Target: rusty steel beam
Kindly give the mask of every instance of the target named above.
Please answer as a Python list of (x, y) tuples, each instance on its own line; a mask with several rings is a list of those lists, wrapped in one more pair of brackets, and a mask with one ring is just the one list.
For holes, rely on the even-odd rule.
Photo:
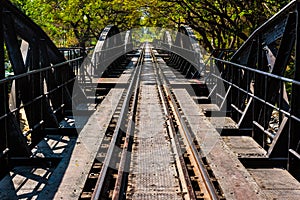
[(187, 78), (198, 78), (205, 73), (205, 67), (199, 43), (197, 41), (193, 31), (191, 27), (185, 25), (180, 27), (179, 28), (174, 42), (173, 42), (169, 32), (167, 30), (163, 36), (163, 41), (161, 42), (161, 46), (162, 50), (164, 50), (169, 53), (170, 58), (167, 64), (175, 67), (174, 68), (178, 70)]
[[(10, 22), (14, 25), (15, 33), (30, 44), (33, 44), (40, 40), (44, 40), (46, 48), (45, 47), (48, 57), (49, 63), (54, 65), (66, 61), (64, 57), (57, 48), (51, 40), (42, 29), (31, 20), (24, 14), (17, 9), (12, 3), (7, 0), (2, 0), (3, 5), (7, 11), (8, 11), (12, 21)], [(54, 82), (50, 85), (54, 85), (55, 88), (71, 78), (75, 77), (75, 76), (70, 66), (66, 64), (66, 65), (59, 68), (54, 69), (53, 73), (53, 77), (55, 77)], [(61, 93), (53, 94), (61, 97), (56, 97), (51, 100), (54, 105), (55, 109), (59, 108), (63, 103), (66, 108), (71, 110), (72, 106), (72, 101), (71, 97), (72, 91), (72, 83), (70, 86), (66, 87)], [(58, 120), (62, 120), (63, 111), (60, 111), (61, 113)], [(64, 99), (64, 102), (59, 101), (59, 99)], [(42, 67), (48, 67), (47, 65)]]
[[(0, 120), (4, 128), (0, 130), (1, 132), (1, 138), (4, 134), (4, 140), (3, 140), (5, 144), (1, 143), (1, 148), (2, 150), (4, 144), (5, 147), (10, 149), (10, 155), (21, 156), (28, 156), (31, 154), (29, 150), (26, 145), (26, 141), (21, 132), (19, 128), (19, 126), (14, 115), (8, 115), (8, 117), (4, 119)], [(1, 110), (0, 112), (1, 116), (9, 113), (8, 100), (9, 96), (8, 91), (8, 85), (3, 83), (0, 87), (1, 87)], [(4, 8), (2, 8), (3, 10), (1, 18), (2, 19), (2, 23), (0, 24), (2, 29), (1, 34), (2, 41), (1, 43), (2, 49), (1, 56), (4, 56), (3, 43), (6, 36), (6, 29), (4, 25), (4, 23), (6, 19), (5, 17), (7, 13), (5, 12)], [(4, 63), (2, 64), (0, 73), (1, 75), (1, 79), (5, 78), (5, 74)], [(2, 60), (4, 59), (3, 57)]]
[[(275, 71), (272, 70), (270, 72), (274, 74), (280, 74), (276, 70), (278, 70), (278, 65), (284, 65), (290, 57), (291, 52), (288, 49), (292, 49), (285, 43), (293, 44), (293, 16), (289, 17), (291, 12), (295, 10), (295, 0), (289, 4), (277, 14), (275, 15), (269, 20), (256, 30), (240, 48), (236, 52), (230, 61), (240, 64), (256, 69), (256, 68), (265, 71), (269, 71), (268, 66), (266, 59), (271, 58), (266, 53), (264, 48), (270, 46), (275, 56), (279, 56), (277, 64)], [(280, 50), (273, 47), (275, 42), (280, 38), (284, 38), (286, 42), (282, 42), (281, 51), (279, 54), (278, 51)], [(251, 56), (252, 46), (255, 42), (258, 46), (256, 56)], [(249, 65), (249, 61), (254, 60), (256, 62), (252, 62), (253, 64)], [(256, 58), (261, 56), (261, 63)], [(290, 38), (283, 36), (290, 34)], [(289, 48), (285, 50), (284, 48)]]
[(66, 60), (64, 58), (63, 56), (59, 51), (47, 34), (36, 24), (28, 17), (14, 6), (10, 1), (6, 0), (2, 0), (1, 3), (6, 10), (10, 11), (10, 14), (13, 20), (13, 24), (15, 25), (16, 32), (25, 40), (30, 43), (34, 43), (37, 38), (44, 38), (47, 45), (47, 49), (49, 56), (49, 58), (52, 64), (57, 64), (62, 62)]
[[(256, 127), (252, 125), (252, 121), (258, 122), (265, 130), (268, 128), (272, 115), (273, 108), (260, 101), (255, 100), (251, 101), (252, 106), (247, 105), (245, 99), (249, 99), (249, 95), (251, 93), (260, 98), (273, 105), (279, 104), (280, 108), (289, 111), (289, 105), (285, 87), (282, 82), (270, 77), (267, 77), (259, 73), (254, 73), (247, 70), (242, 70), (237, 67), (229, 65), (222, 74), (223, 78), (240, 87), (238, 88), (233, 87), (229, 92), (229, 98), (227, 98), (227, 110), (231, 110), (231, 116), (235, 121), (239, 122), (240, 128), (253, 128), (253, 137), (259, 144), (268, 149), (266, 142), (266, 136)], [(234, 54), (230, 60), (231, 62), (246, 66), (250, 68), (259, 70), (283, 77), (294, 49), (295, 39), (296, 1), (293, 1), (258, 28)], [(284, 143), (282, 139), (276, 144), (284, 147), (284, 152), (272, 153), (278, 155), (287, 155), (287, 146), (286, 137), (281, 137), (286, 139)], [(239, 110), (243, 111), (242, 115), (230, 107), (234, 104)], [(280, 134), (283, 136), (286, 128), (282, 127)], [(240, 89), (248, 92), (249, 94), (242, 92)], [(250, 90), (254, 82), (254, 89)], [(282, 120), (282, 116), (280, 116), (280, 123)], [(272, 146), (272, 148), (277, 149)]]
[[(294, 47), (295, 41), (296, 18), (296, 14), (294, 13), (290, 13), (288, 17), (287, 23), (282, 37), (281, 42), (276, 58), (272, 72), (272, 74), (274, 74), (280, 76), (284, 76), (284, 71), (285, 73), (289, 60), (290, 60), (292, 51)], [(281, 83), (274, 79), (268, 79), (269, 84), (273, 86), (265, 89), (269, 90), (267, 92), (267, 98), (266, 100), (271, 102), (272, 103), (276, 103), (277, 99), (278, 99), (279, 91), (281, 84)], [(267, 116), (271, 116), (272, 111), (268, 110)]]
[(231, 59), (231, 61), (233, 61), (237, 63), (245, 65), (247, 64), (248, 56), (250, 52), (249, 50), (253, 40), (257, 40), (259, 35), (261, 36), (261, 40), (266, 44), (264, 45), (268, 45), (275, 41), (282, 36), (287, 19), (287, 15), (288, 16), (290, 12), (294, 12), (295, 10), (295, 0), (290, 3), (284, 8), (259, 27), (259, 28), (255, 30), (243, 44), (234, 54)]
[[(0, 4), (0, 79), (1, 79), (5, 78), (5, 74), (4, 57), (4, 38), (2, 22), (3, 20), (3, 6), (4, 5)], [(5, 114), (8, 107), (5, 95), (7, 94), (5, 86), (1, 86), (3, 87), (0, 87), (0, 102), (4, 102), (0, 104), (0, 115), (4, 115)], [(1, 147), (0, 151), (4, 150), (5, 146), (6, 136), (5, 132), (2, 130), (0, 130), (0, 147)], [(0, 126), (3, 127), (7, 126), (6, 125), (3, 119), (0, 122)], [(4, 129), (5, 131), (5, 128)]]
[[(249, 67), (256, 69), (256, 68), (265, 71), (269, 71), (274, 74), (282, 76), (290, 59), (295, 37), (295, 14), (288, 13), (294, 9), (294, 4), (289, 4), (286, 8), (267, 22), (250, 36), (250, 37), (239, 50), (238, 49), (230, 61), (240, 64), (243, 64)], [(265, 88), (265, 80), (260, 80), (260, 77), (256, 77), (256, 86), (255, 94), (263, 98), (266, 98), (274, 104), (277, 100), (279, 95), (280, 82), (269, 79), (275, 86), (270, 88)], [(236, 72), (236, 69), (232, 69), (235, 75), (233, 78), (233, 82), (239, 85), (244, 89), (249, 88), (253, 76), (248, 77), (248, 81), (245, 82), (245, 76)], [(266, 52), (265, 47), (268, 48), (268, 45), (272, 46), (274, 42), (282, 38), (280, 49), (272, 48), (278, 58), (274, 64), (266, 61), (271, 58)], [(260, 123), (264, 124), (264, 128), (268, 125), (265, 119), (267, 115), (271, 115), (271, 110), (269, 109), (265, 110), (259, 102), (255, 106), (255, 112), (259, 112), (261, 116)], [(244, 98), (239, 98), (234, 103), (240, 108), (246, 106), (242, 103)], [(236, 96), (239, 91), (233, 91), (231, 95)], [(256, 52), (253, 52), (253, 45), (257, 45)], [(268, 90), (265, 94), (261, 89), (261, 88)], [(288, 106), (285, 98), (284, 100), (285, 105)], [(272, 65), (272, 71), (268, 68)], [(232, 102), (228, 102), (229, 106)], [(241, 78), (238, 82), (239, 76)], [(263, 114), (267, 112), (266, 116)]]
[[(252, 128), (252, 136), (267, 152), (268, 159), (280, 159), (287, 160), (286, 167), (297, 179), (300, 179), (300, 135), (298, 130), (300, 129), (300, 82), (300, 24), (300, 0), (294, 0), (288, 5), (257, 29), (234, 54), (229, 61), (213, 58), (218, 66), (215, 67), (221, 67), (222, 75), (217, 78), (222, 80), (231, 87), (227, 87), (229, 95), (226, 96), (227, 102), (227, 108), (231, 110), (231, 115), (239, 125), (239, 128)], [(295, 77), (287, 77), (286, 73), (289, 66), (294, 76)], [(286, 86), (291, 85), (292, 91), (291, 95), (287, 95)]]
[[(0, 79), (5, 78), (4, 54), (4, 48), (3, 29), (2, 23), (3, 19), (3, 7), (1, 3), (0, 5)], [(5, 131), (7, 125), (6, 120), (0, 120), (0, 127), (4, 127), (0, 129), (0, 155), (7, 147), (7, 135)], [(6, 90), (7, 90), (5, 86), (1, 86), (3, 87), (0, 87), (0, 102), (4, 102), (0, 104), (0, 115), (4, 115), (5, 114), (7, 109), (8, 109), (8, 103), (7, 103), (5, 95), (7, 94)], [(0, 178), (2, 178), (8, 171), (8, 165), (6, 157), (7, 156), (2, 153), (0, 157)]]
[[(290, 120), (289, 141), (289, 154), (288, 167), (290, 171), (295, 175), (297, 172), (299, 177), (299, 160), (300, 146), (299, 148), (300, 142), (300, 136), (299, 132), (300, 128), (300, 122), (298, 122), (294, 120)], [(297, 14), (296, 23), (296, 47), (295, 72), (294, 78), (296, 81), (300, 81), (300, 1), (298, 0), (297, 0), (296, 9)], [(300, 117), (300, 86), (293, 83), (292, 88), (291, 110), (292, 115), (297, 116), (295, 117)]]
[[(22, 55), (17, 37), (16, 32), (13, 21), (10, 15), (10, 12), (8, 11), (5, 16), (4, 25), (4, 35), (7, 48), (8, 52), (13, 68), (15, 75), (26, 73), (28, 69), (26, 67), (23, 60)], [(29, 102), (34, 98), (34, 94), (31, 92), (34, 92), (36, 88), (39, 88), (41, 83), (35, 82), (32, 79), (32, 77), (23, 77), (23, 78), (16, 80), (16, 92), (20, 91), (21, 100), (23, 104), (27, 104)], [(29, 127), (31, 128), (40, 123), (41, 119), (39, 116), (41, 112), (40, 106), (37, 101), (35, 104), (31, 104), (25, 107), (26, 116), (28, 121)], [(37, 130), (33, 130), (32, 137), (33, 141), (35, 141), (35, 137), (41, 134), (41, 132)], [(30, 64), (36, 65), (36, 63), (32, 63)]]
[(91, 63), (92, 61), (93, 67), (93, 76), (99, 77), (103, 76), (104, 77), (108, 76), (115, 67), (120, 67), (121, 62), (125, 57), (125, 52), (132, 51), (133, 46), (130, 44), (131, 40), (131, 32), (125, 34), (125, 38), (121, 38), (120, 32), (117, 26), (113, 25), (107, 25), (101, 33), (92, 56)]
[[(64, 57), (43, 30), (30, 19), (20, 11), (8, 0), (1, 0), (0, 43), (1, 48), (0, 51), (1, 56), (0, 59), (0, 122), (0, 156), (4, 149), (9, 148), (9, 160), (13, 157), (29, 157), (31, 154), (31, 149), (43, 139), (46, 133), (45, 128), (58, 128), (60, 121), (64, 119), (64, 109), (72, 110), (72, 91), (75, 80), (75, 75), (72, 68), (66, 61)], [(6, 50), (15, 75), (5, 79), (4, 58), (4, 42), (6, 45)], [(21, 131), (19, 114), (23, 105), (30, 130), (24, 134), (22, 129)], [(8, 100), (16, 101), (16, 105), (8, 107)], [(7, 88), (11, 83), (13, 86), (9, 94)], [(1, 161), (0, 167), (4, 166)], [(44, 91), (46, 86), (48, 91)]]

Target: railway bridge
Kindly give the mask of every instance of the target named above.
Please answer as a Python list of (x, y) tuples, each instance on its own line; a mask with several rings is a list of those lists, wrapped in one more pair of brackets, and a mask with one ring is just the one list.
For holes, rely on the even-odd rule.
[[(0, 199), (300, 199), (300, 61), (300, 3), (294, 0), (252, 33), (238, 50), (220, 49), (207, 53), (200, 47), (191, 27), (181, 26), (177, 32), (160, 29), (161, 39), (143, 43), (136, 39), (134, 30), (122, 32), (115, 26), (109, 25), (103, 30), (95, 47), (89, 49), (77, 48), (57, 48), (43, 30), (7, 0), (1, 0), (0, 13)], [(8, 55), (13, 71), (12, 75), (5, 75), (4, 55)]]

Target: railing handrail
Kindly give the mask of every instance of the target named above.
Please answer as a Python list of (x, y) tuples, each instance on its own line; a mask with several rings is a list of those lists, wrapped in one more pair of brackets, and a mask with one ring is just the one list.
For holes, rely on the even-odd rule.
[(56, 68), (64, 65), (69, 64), (72, 62), (73, 62), (83, 59), (83, 56), (79, 57), (74, 59), (68, 60), (64, 62), (60, 63), (54, 65), (39, 69), (33, 70), (28, 71), (28, 72), (17, 75), (10, 76), (0, 80), (0, 84), (3, 84), (9, 81), (18, 79), (31, 75), (38, 73), (40, 73), (51, 69), (55, 69)]
[(257, 73), (273, 78), (283, 81), (292, 83), (300, 86), (300, 82), (293, 79), (288, 78), (281, 76), (273, 74), (269, 72), (262, 71), (257, 69), (255, 69), (239, 64), (232, 62), (217, 58), (213, 58), (213, 57), (211, 58), (217, 61), (231, 65), (247, 70)]

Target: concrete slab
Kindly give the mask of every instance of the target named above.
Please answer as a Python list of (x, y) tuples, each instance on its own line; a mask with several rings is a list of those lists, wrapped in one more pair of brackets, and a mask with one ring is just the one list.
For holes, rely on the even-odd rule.
[(238, 129), (238, 127), (237, 123), (233, 121), (230, 117), (225, 117), (225, 116), (223, 117), (207, 117), (208, 121), (217, 129), (221, 129), (219, 130), (226, 129)]
[(218, 105), (214, 104), (199, 104), (200, 109), (204, 112), (209, 111), (220, 111), (220, 107), (219, 109)]

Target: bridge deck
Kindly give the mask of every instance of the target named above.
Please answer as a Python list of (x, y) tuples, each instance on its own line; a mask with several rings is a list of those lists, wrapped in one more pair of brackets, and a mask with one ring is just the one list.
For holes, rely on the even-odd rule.
[[(277, 168), (252, 168), (245, 165), (239, 158), (266, 158), (267, 152), (256, 143), (252, 137), (235, 135), (239, 127), (227, 117), (215, 116), (211, 113), (207, 116), (208, 110), (220, 111), (214, 104), (197, 104), (199, 95), (193, 88), (195, 84), (202, 86), (202, 81), (191, 79), (185, 79), (180, 73), (166, 65), (164, 61), (156, 51), (155, 55), (158, 66), (162, 71), (173, 93), (182, 116), (188, 128), (193, 134), (193, 140), (200, 146), (202, 160), (209, 171), (211, 181), (215, 183), (225, 199), (297, 199), (300, 194), (300, 183), (285, 170)], [(101, 102), (87, 119), (80, 119), (83, 121), (87, 120), (84, 127), (78, 127), (80, 131), (78, 138), (65, 136), (49, 136), (39, 144), (39, 149), (35, 156), (56, 157), (62, 158), (56, 167), (43, 169), (38, 167), (19, 167), (14, 169), (10, 176), (6, 176), (0, 183), (0, 199), (7, 199), (16, 198), (67, 199), (90, 197), (89, 193), (82, 193), (87, 181), (93, 174), (95, 178), (100, 175), (91, 173), (97, 159), (104, 160), (105, 153), (98, 151), (103, 147), (109, 146), (107, 135), (112, 125), (111, 122), (120, 111), (120, 102), (133, 75), (133, 69), (128, 69), (118, 78), (95, 78), (92, 83), (101, 87), (108, 87), (109, 91)], [(185, 187), (182, 181), (183, 175), (176, 160), (178, 155), (174, 152), (173, 136), (170, 136), (167, 130), (166, 121), (168, 117), (164, 113), (158, 90), (159, 85), (156, 81), (157, 74), (154, 73), (154, 61), (146, 56), (142, 68), (137, 111), (137, 120), (134, 135), (126, 195), (127, 199), (186, 199)], [(229, 132), (233, 130), (232, 136), (221, 136), (218, 130), (227, 126)], [(197, 165), (191, 162), (186, 168), (193, 168)], [(197, 196), (205, 195), (206, 191), (202, 191)], [(196, 173), (192, 178), (193, 180), (199, 178)], [(187, 145), (180, 145), (181, 149)], [(117, 87), (112, 89), (111, 84)], [(110, 198), (113, 194), (107, 194)], [(186, 152), (183, 152), (185, 158)]]
[[(177, 85), (173, 90), (176, 97), (186, 118), (200, 145), (205, 154), (207, 160), (223, 190), (226, 199), (298, 199), (300, 194), (299, 191), (300, 183), (285, 170), (277, 168), (254, 169), (244, 167), (238, 158), (242, 157), (247, 158), (262, 158), (266, 157), (267, 152), (249, 136), (222, 136), (216, 131), (220, 127), (228, 126), (227, 117), (221, 116), (205, 117), (205, 111), (219, 111), (217, 104), (197, 104), (195, 98), (190, 94), (192, 89), (186, 86), (178, 88), (178, 85), (186, 85), (198, 82), (189, 80), (185, 82), (181, 74), (172, 68), (168, 67), (162, 62), (161, 66), (164, 68), (164, 73), (169, 80), (170, 84)], [(229, 121), (229, 125), (235, 129), (238, 127), (233, 123)], [(176, 82), (176, 76), (180, 81)], [(234, 130), (232, 135), (237, 134)]]
[[(93, 78), (92, 83), (103, 85), (108, 84), (118, 85), (120, 87), (111, 88), (101, 103), (97, 105), (95, 111), (89, 117), (83, 128), (80, 132), (72, 153), (70, 159), (67, 158), (65, 162), (61, 163), (63, 166), (67, 166), (67, 170), (64, 173), (63, 179), (59, 181), (56, 179), (60, 179), (62, 173), (58, 170), (56, 175), (48, 181), (54, 183), (61, 182), (54, 197), (56, 199), (77, 199), (79, 198), (92, 166), (94, 160), (99, 154), (98, 148), (105, 143), (104, 137), (110, 124), (110, 122), (118, 108), (118, 104), (126, 87), (124, 84), (127, 84), (129, 79), (132, 74), (132, 69), (130, 69), (135, 61), (134, 60), (128, 64), (128, 69), (124, 71), (119, 78)], [(44, 199), (51, 199), (51, 195), (54, 194), (49, 191), (53, 191), (53, 187), (51, 186), (40, 195)]]
[[(206, 158), (224, 192), (225, 197), (229, 199), (239, 199), (243, 198), (250, 199), (263, 199), (264, 195), (259, 187), (245, 168), (225, 143), (220, 135), (202, 111), (202, 110), (191, 97), (187, 89), (173, 89), (174, 93), (187, 120)], [(172, 70), (165, 65), (162, 64), (166, 76), (174, 77)], [(225, 116), (221, 117), (221, 123), (225, 124)], [(239, 144), (241, 145), (247, 146), (249, 143), (243, 142)]]
[[(143, 44), (138, 41), (147, 30), (143, 28), (140, 33), (130, 30), (123, 34), (115, 25), (105, 26), (91, 56), (89, 48), (57, 48), (44, 31), (8, 0), (2, 0), (0, 8), (0, 199), (194, 199), (300, 199), (300, 61), (299, 57), (300, 45), (299, 0), (293, 0), (254, 31), (237, 51), (225, 49), (214, 49), (211, 55), (206, 55), (191, 28), (185, 25), (179, 27), (176, 35), (164, 29), (153, 31), (158, 34), (151, 44), (147, 42)], [(13, 73), (6, 74), (11, 68)]]
[(180, 196), (180, 187), (177, 177), (178, 175), (176, 171), (175, 160), (172, 153), (171, 144), (168, 138), (167, 131), (165, 125), (166, 116), (163, 115), (162, 110), (163, 109), (159, 100), (153, 65), (152, 61), (145, 61), (142, 70), (140, 88), (140, 103), (138, 108), (138, 121), (136, 125), (136, 131), (134, 141), (130, 171), (129, 183), (130, 187), (128, 188), (127, 199), (182, 199)]

